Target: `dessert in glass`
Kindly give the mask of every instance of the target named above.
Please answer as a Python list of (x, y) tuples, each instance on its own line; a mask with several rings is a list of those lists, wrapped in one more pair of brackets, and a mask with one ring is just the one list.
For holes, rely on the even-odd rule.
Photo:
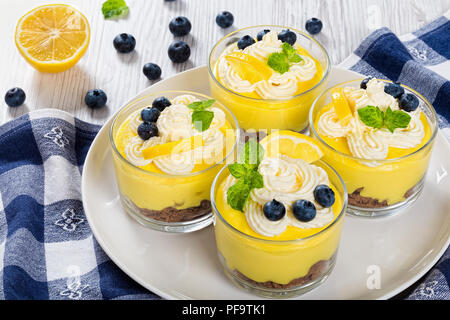
[(371, 217), (393, 213), (413, 203), (422, 190), (438, 126), (436, 114), (431, 104), (421, 95), (407, 86), (380, 79), (366, 78), (342, 83), (325, 91), (315, 102), (310, 114), (311, 135), (317, 140), (325, 154), (323, 159), (337, 170), (342, 177), (348, 190), (349, 206), (348, 212), (358, 215)]
[(308, 125), (308, 114), (313, 102), (322, 91), (326, 89), (330, 66), (328, 54), (321, 44), (305, 33), (294, 29), (278, 26), (262, 25), (241, 29), (231, 33), (219, 41), (211, 51), (208, 64), (210, 89), (212, 97), (228, 106), (238, 120), (240, 128), (247, 130), (253, 130), (288, 129), (296, 131), (304, 131)]
[(180, 91), (165, 91), (138, 98), (127, 105), (115, 116), (110, 133), (110, 139), (118, 187), (122, 204), (126, 212), (141, 224), (160, 231), (184, 233), (201, 229), (212, 222), (211, 205), (209, 191), (214, 178), (230, 156), (234, 153), (239, 136), (237, 121), (229, 110), (219, 102), (199, 93)]
[(241, 161), (223, 168), (214, 181), (211, 191), (216, 241), (219, 259), (225, 273), (236, 285), (257, 295), (276, 298), (286, 298), (304, 293), (323, 283), (334, 267), (342, 229), (347, 202), (347, 192), (342, 180), (334, 169), (320, 159), (323, 154), (312, 138), (292, 131), (284, 130), (269, 134), (259, 144), (253, 139), (249, 140), (241, 153)]

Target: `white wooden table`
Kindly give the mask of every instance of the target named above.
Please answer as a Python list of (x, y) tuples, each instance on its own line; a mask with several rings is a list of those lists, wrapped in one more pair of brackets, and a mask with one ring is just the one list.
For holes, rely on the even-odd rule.
[[(14, 44), (14, 30), (17, 20), (24, 14), (36, 6), (50, 1), (44, 0), (1, 0), (0, 25), (3, 40), (0, 52), (0, 124), (32, 110), (43, 108), (57, 108), (67, 111), (84, 120), (96, 123), (102, 123), (127, 100), (152, 83), (146, 79), (142, 72), (143, 65), (148, 62), (156, 62), (162, 69), (163, 79), (190, 68), (206, 64), (210, 49), (221, 37), (236, 28), (260, 24), (280, 24), (304, 30), (305, 21), (311, 17), (318, 17), (324, 22), (324, 29), (316, 38), (325, 45), (334, 64), (339, 63), (355, 49), (363, 38), (379, 26), (387, 26), (398, 34), (410, 32), (431, 21), (450, 9), (450, 0), (339, 0), (177, 0), (171, 3), (160, 0), (126, 0), (131, 10), (127, 18), (117, 21), (105, 21), (101, 12), (102, 0), (89, 0), (51, 1), (71, 4), (79, 8), (88, 18), (91, 28), (91, 43), (86, 54), (73, 69), (57, 74), (45, 74), (36, 71), (23, 60)], [(192, 52), (189, 60), (182, 64), (172, 64), (167, 55), (167, 48), (174, 38), (168, 29), (169, 20), (181, 14), (189, 18), (193, 26), (191, 33), (181, 39), (189, 43)], [(114, 49), (112, 43), (114, 36), (124, 31), (133, 34), (137, 40), (135, 53), (120, 56)], [(94, 88), (102, 88), (108, 94), (108, 104), (104, 109), (93, 111), (84, 105), (85, 92)], [(26, 104), (18, 108), (9, 108), (2, 99), (8, 89), (16, 86), (23, 88), (27, 96)], [(233, 27), (221, 30), (215, 23), (215, 15), (224, 9), (233, 13), (235, 20)]]

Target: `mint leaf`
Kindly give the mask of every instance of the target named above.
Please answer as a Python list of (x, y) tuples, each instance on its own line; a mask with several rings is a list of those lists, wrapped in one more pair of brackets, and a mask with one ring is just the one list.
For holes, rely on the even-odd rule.
[(392, 134), (396, 128), (406, 128), (411, 120), (411, 116), (405, 112), (400, 110), (396, 110), (394, 111), (389, 107), (388, 107), (385, 113), (384, 119), (384, 123), (385, 125)]
[(236, 163), (229, 165), (228, 168), (232, 176), (236, 178), (241, 178), (245, 176), (247, 171), (245, 167), (242, 164)]
[(259, 164), (262, 160), (264, 156), (264, 148), (254, 139), (249, 139), (247, 143), (244, 146), (244, 148), (241, 154), (241, 161), (248, 169), (252, 169), (257, 168)]
[(235, 184), (228, 189), (227, 194), (227, 203), (234, 209), (243, 212), (243, 209), (246, 202), (250, 193), (251, 189), (249, 185), (245, 184), (243, 180), (238, 180)]
[(286, 55), (289, 62), (296, 63), (300, 62), (303, 60), (297, 53), (296, 49), (288, 43), (286, 42), (284, 42), (282, 46), (282, 52)]
[(202, 132), (208, 129), (209, 128), (214, 117), (214, 112), (210, 111), (203, 110), (197, 111), (197, 110), (192, 113), (191, 119), (192, 117), (192, 123), (194, 124), (194, 128), (198, 131)]
[(119, 18), (124, 16), (128, 14), (129, 10), (128, 6), (127, 5), (124, 0), (108, 0), (103, 3), (102, 8), (102, 12), (104, 16), (105, 19), (115, 18)]
[(204, 110), (212, 106), (212, 105), (215, 101), (214, 99), (210, 99), (210, 100), (201, 101), (197, 101), (192, 103), (188, 105), (188, 108), (195, 110), (200, 111)]
[(265, 187), (264, 186), (264, 184), (262, 175), (256, 170), (249, 170), (244, 178), (244, 182), (250, 186), (250, 188), (257, 188), (257, 189)]
[(358, 109), (358, 114), (362, 122), (368, 126), (375, 128), (380, 128), (383, 126), (384, 120), (383, 111), (377, 107), (373, 106), (366, 106), (366, 107)]
[(267, 63), (272, 69), (282, 74), (288, 71), (290, 66), (286, 55), (287, 54), (276, 52), (269, 55)]

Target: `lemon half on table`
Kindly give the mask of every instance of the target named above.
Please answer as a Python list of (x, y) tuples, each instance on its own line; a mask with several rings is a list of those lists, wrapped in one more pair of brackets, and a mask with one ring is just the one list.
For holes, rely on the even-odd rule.
[(76, 9), (68, 5), (60, 4), (39, 6), (26, 14), (18, 21), (15, 33), (15, 42), (19, 51), (26, 60), (36, 69), (43, 72), (62, 72), (74, 66), (86, 51), (89, 43), (90, 35), (90, 30), (88, 21), (84, 15)]

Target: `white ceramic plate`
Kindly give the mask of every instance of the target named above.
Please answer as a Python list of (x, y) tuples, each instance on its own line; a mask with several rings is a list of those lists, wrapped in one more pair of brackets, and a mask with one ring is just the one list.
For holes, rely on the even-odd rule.
[[(100, 245), (114, 262), (128, 275), (143, 286), (164, 298), (175, 299), (255, 299), (258, 298), (234, 286), (224, 275), (217, 259), (213, 226), (190, 234), (167, 234), (145, 228), (129, 217), (120, 206), (109, 142), (110, 119), (99, 132), (88, 153), (82, 178), (82, 196), (86, 215), (93, 232)], [(415, 282), (433, 266), (448, 246), (450, 237), (450, 165), (448, 158), (450, 146), (440, 132), (437, 137), (423, 192), (415, 204), (404, 211), (392, 216), (373, 219), (346, 216), (336, 267), (326, 282), (298, 299), (384, 299), (394, 296)], [(189, 90), (209, 94), (206, 67), (200, 67), (179, 74), (172, 78), (161, 81), (143, 91), (140, 95), (163, 90)], [(362, 77), (356, 73), (333, 67), (329, 81), (329, 85)], [(379, 289), (376, 282), (375, 276), (379, 278)]]

